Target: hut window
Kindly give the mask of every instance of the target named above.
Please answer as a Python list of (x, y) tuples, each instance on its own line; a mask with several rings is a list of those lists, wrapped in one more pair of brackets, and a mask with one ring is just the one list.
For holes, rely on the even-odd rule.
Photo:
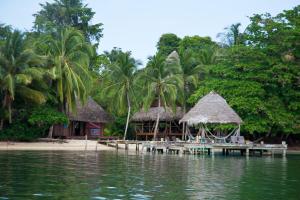
[(90, 135), (92, 136), (96, 136), (100, 135), (101, 131), (101, 129), (99, 128), (93, 128), (91, 129), (90, 130)]

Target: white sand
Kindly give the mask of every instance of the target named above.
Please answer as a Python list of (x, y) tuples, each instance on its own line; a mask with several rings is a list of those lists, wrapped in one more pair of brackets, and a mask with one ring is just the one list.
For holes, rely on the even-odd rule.
[(115, 150), (115, 148), (107, 146), (102, 144), (98, 144), (97, 141), (87, 140), (88, 141), (82, 140), (64, 140), (64, 142), (0, 142), (0, 150), (65, 150), (82, 151), (86, 150), (90, 151)]

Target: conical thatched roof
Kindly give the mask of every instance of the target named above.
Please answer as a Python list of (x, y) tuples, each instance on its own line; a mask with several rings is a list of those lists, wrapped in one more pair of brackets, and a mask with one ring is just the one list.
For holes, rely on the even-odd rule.
[(184, 116), (180, 121), (181, 122), (186, 122), (190, 125), (200, 124), (201, 123), (205, 124), (209, 123), (224, 124), (238, 124), (243, 123), (241, 119), (235, 111), (229, 106), (224, 98), (223, 98), (218, 94), (214, 92), (211, 92), (199, 100), (197, 104), (187, 113)]
[(90, 122), (107, 123), (111, 121), (112, 121), (112, 117), (107, 113), (106, 114), (105, 110), (90, 97), (89, 97), (85, 105), (81, 106), (83, 105), (78, 101), (76, 102), (77, 104), (77, 112), (75, 113), (70, 113), (68, 116), (70, 120), (77, 121)]
[(181, 119), (184, 113), (183, 112), (181, 108), (182, 107), (177, 107), (176, 110), (176, 112), (174, 113), (171, 108), (157, 107), (152, 107), (147, 111), (143, 110), (143, 109), (136, 113), (135, 113), (131, 119), (131, 121), (137, 121), (135, 122), (144, 121), (155, 121), (157, 117), (157, 114), (160, 113), (160, 121), (168, 121), (177, 120)]

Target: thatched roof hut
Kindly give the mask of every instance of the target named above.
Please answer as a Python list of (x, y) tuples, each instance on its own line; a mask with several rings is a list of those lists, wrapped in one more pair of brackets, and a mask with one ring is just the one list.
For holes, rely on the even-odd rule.
[(197, 104), (187, 113), (184, 116), (180, 121), (181, 124), (181, 122), (185, 122), (189, 125), (193, 125), (202, 123), (203, 124), (209, 124), (207, 123), (215, 124), (213, 123), (220, 124), (241, 124), (242, 122), (241, 118), (238, 115), (227, 103), (225, 99), (223, 98), (218, 94), (212, 91), (208, 94), (199, 100)]
[(180, 106), (176, 108), (176, 112), (173, 112), (171, 108), (167, 107), (168, 108), (160, 107), (152, 107), (147, 110), (148, 111), (143, 110), (143, 109), (136, 113), (135, 113), (131, 119), (131, 121), (135, 122), (152, 121), (156, 121), (158, 113), (160, 113), (160, 121), (167, 121), (180, 120), (183, 116), (184, 115), (183, 111)]
[(112, 117), (98, 104), (90, 97), (88, 97), (87, 103), (83, 105), (78, 101), (76, 102), (77, 106), (77, 112), (71, 113), (68, 116), (70, 120), (75, 121), (89, 122), (106, 123), (112, 121)]

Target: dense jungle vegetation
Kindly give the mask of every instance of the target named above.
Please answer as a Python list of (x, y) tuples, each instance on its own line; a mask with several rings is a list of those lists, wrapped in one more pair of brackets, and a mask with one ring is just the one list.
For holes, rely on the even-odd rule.
[(162, 105), (173, 107), (180, 104), (186, 111), (203, 96), (212, 90), (223, 96), (244, 121), (241, 132), (255, 139), (262, 137), (268, 138), (275, 137), (293, 140), (296, 134), (300, 134), (300, 6), (283, 11), (274, 17), (269, 14), (253, 14), (245, 30), (241, 30), (241, 24), (235, 22), (224, 29), (220, 27), (219, 42), (214, 41), (209, 37), (194, 35), (181, 38), (174, 34), (167, 33), (158, 38), (157, 51), (144, 65), (129, 52), (125, 52), (118, 47), (100, 54), (102, 33), (105, 26), (101, 23), (93, 24), (91, 22), (95, 13), (81, 0), (56, 0), (52, 3), (41, 4), (41, 10), (34, 15), (35, 21), (31, 31), (22, 32), (3, 22), (0, 27), (0, 140), (28, 140), (46, 136), (50, 125), (57, 123), (69, 123), (65, 112), (76, 112), (75, 99), (80, 100), (84, 104), (88, 96), (92, 96), (97, 102), (114, 116), (115, 121), (105, 129), (107, 135), (119, 135), (128, 138), (132, 137), (132, 130), (129, 121), (131, 115), (143, 107), (148, 109), (155, 100), (159, 100)]

